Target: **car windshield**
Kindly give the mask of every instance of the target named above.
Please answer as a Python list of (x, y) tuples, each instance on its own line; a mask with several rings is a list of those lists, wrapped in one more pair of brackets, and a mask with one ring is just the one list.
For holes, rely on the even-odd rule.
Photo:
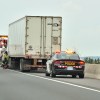
[(78, 54), (71, 54), (63, 53), (59, 53), (61, 54), (57, 54), (57, 59), (71, 59), (76, 60), (80, 60), (80, 58)]

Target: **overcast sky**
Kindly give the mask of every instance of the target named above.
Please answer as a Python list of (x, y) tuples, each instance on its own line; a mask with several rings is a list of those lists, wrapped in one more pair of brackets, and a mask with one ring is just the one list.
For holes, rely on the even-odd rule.
[(62, 38), (62, 50), (64, 50), (67, 48), (74, 49), (82, 56), (100, 56), (100, 0), (0, 0), (0, 34), (8, 34), (8, 25), (12, 22), (18, 19), (27, 15), (38, 16), (62, 16)]

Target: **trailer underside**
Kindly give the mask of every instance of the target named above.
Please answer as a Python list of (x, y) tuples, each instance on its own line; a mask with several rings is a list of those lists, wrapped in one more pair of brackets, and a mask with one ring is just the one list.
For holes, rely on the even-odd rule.
[(19, 69), (21, 71), (26, 71), (27, 70), (28, 71), (33, 70), (37, 70), (39, 68), (45, 68), (46, 67), (46, 63), (47, 59), (39, 59), (33, 58), (35, 59), (20, 58), (16, 57), (18, 58), (12, 57), (10, 57), (9, 60), (9, 68), (14, 69)]

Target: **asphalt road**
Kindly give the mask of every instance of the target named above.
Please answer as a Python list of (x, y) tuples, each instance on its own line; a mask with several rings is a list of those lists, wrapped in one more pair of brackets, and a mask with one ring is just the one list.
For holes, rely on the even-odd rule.
[[(34, 72), (28, 73), (22, 73), (20, 72), (7, 69), (4, 69), (0, 68), (0, 100), (100, 100), (100, 85), (98, 89), (98, 84), (100, 84), (100, 80), (88, 79), (89, 78), (83, 79), (77, 79), (79, 78), (74, 79), (69, 77), (59, 77), (51, 79), (52, 78), (46, 77), (45, 77), (44, 73), (32, 73)], [(81, 80), (82, 82), (83, 80), (84, 84), (81, 84)], [(91, 82), (92, 86), (89, 86), (90, 83)], [(89, 83), (85, 83), (86, 82), (88, 82), (90, 82)], [(94, 87), (93, 85), (94, 83)], [(78, 85), (75, 85), (76, 84)]]

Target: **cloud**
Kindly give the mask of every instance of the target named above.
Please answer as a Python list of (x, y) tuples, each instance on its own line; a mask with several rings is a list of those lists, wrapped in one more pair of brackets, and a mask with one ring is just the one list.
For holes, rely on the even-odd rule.
[(78, 1), (78, 0), (73, 1), (71, 0), (69, 1), (67, 1), (67, 2), (63, 4), (63, 9), (68, 12), (77, 12), (81, 11), (81, 7), (79, 2)]

